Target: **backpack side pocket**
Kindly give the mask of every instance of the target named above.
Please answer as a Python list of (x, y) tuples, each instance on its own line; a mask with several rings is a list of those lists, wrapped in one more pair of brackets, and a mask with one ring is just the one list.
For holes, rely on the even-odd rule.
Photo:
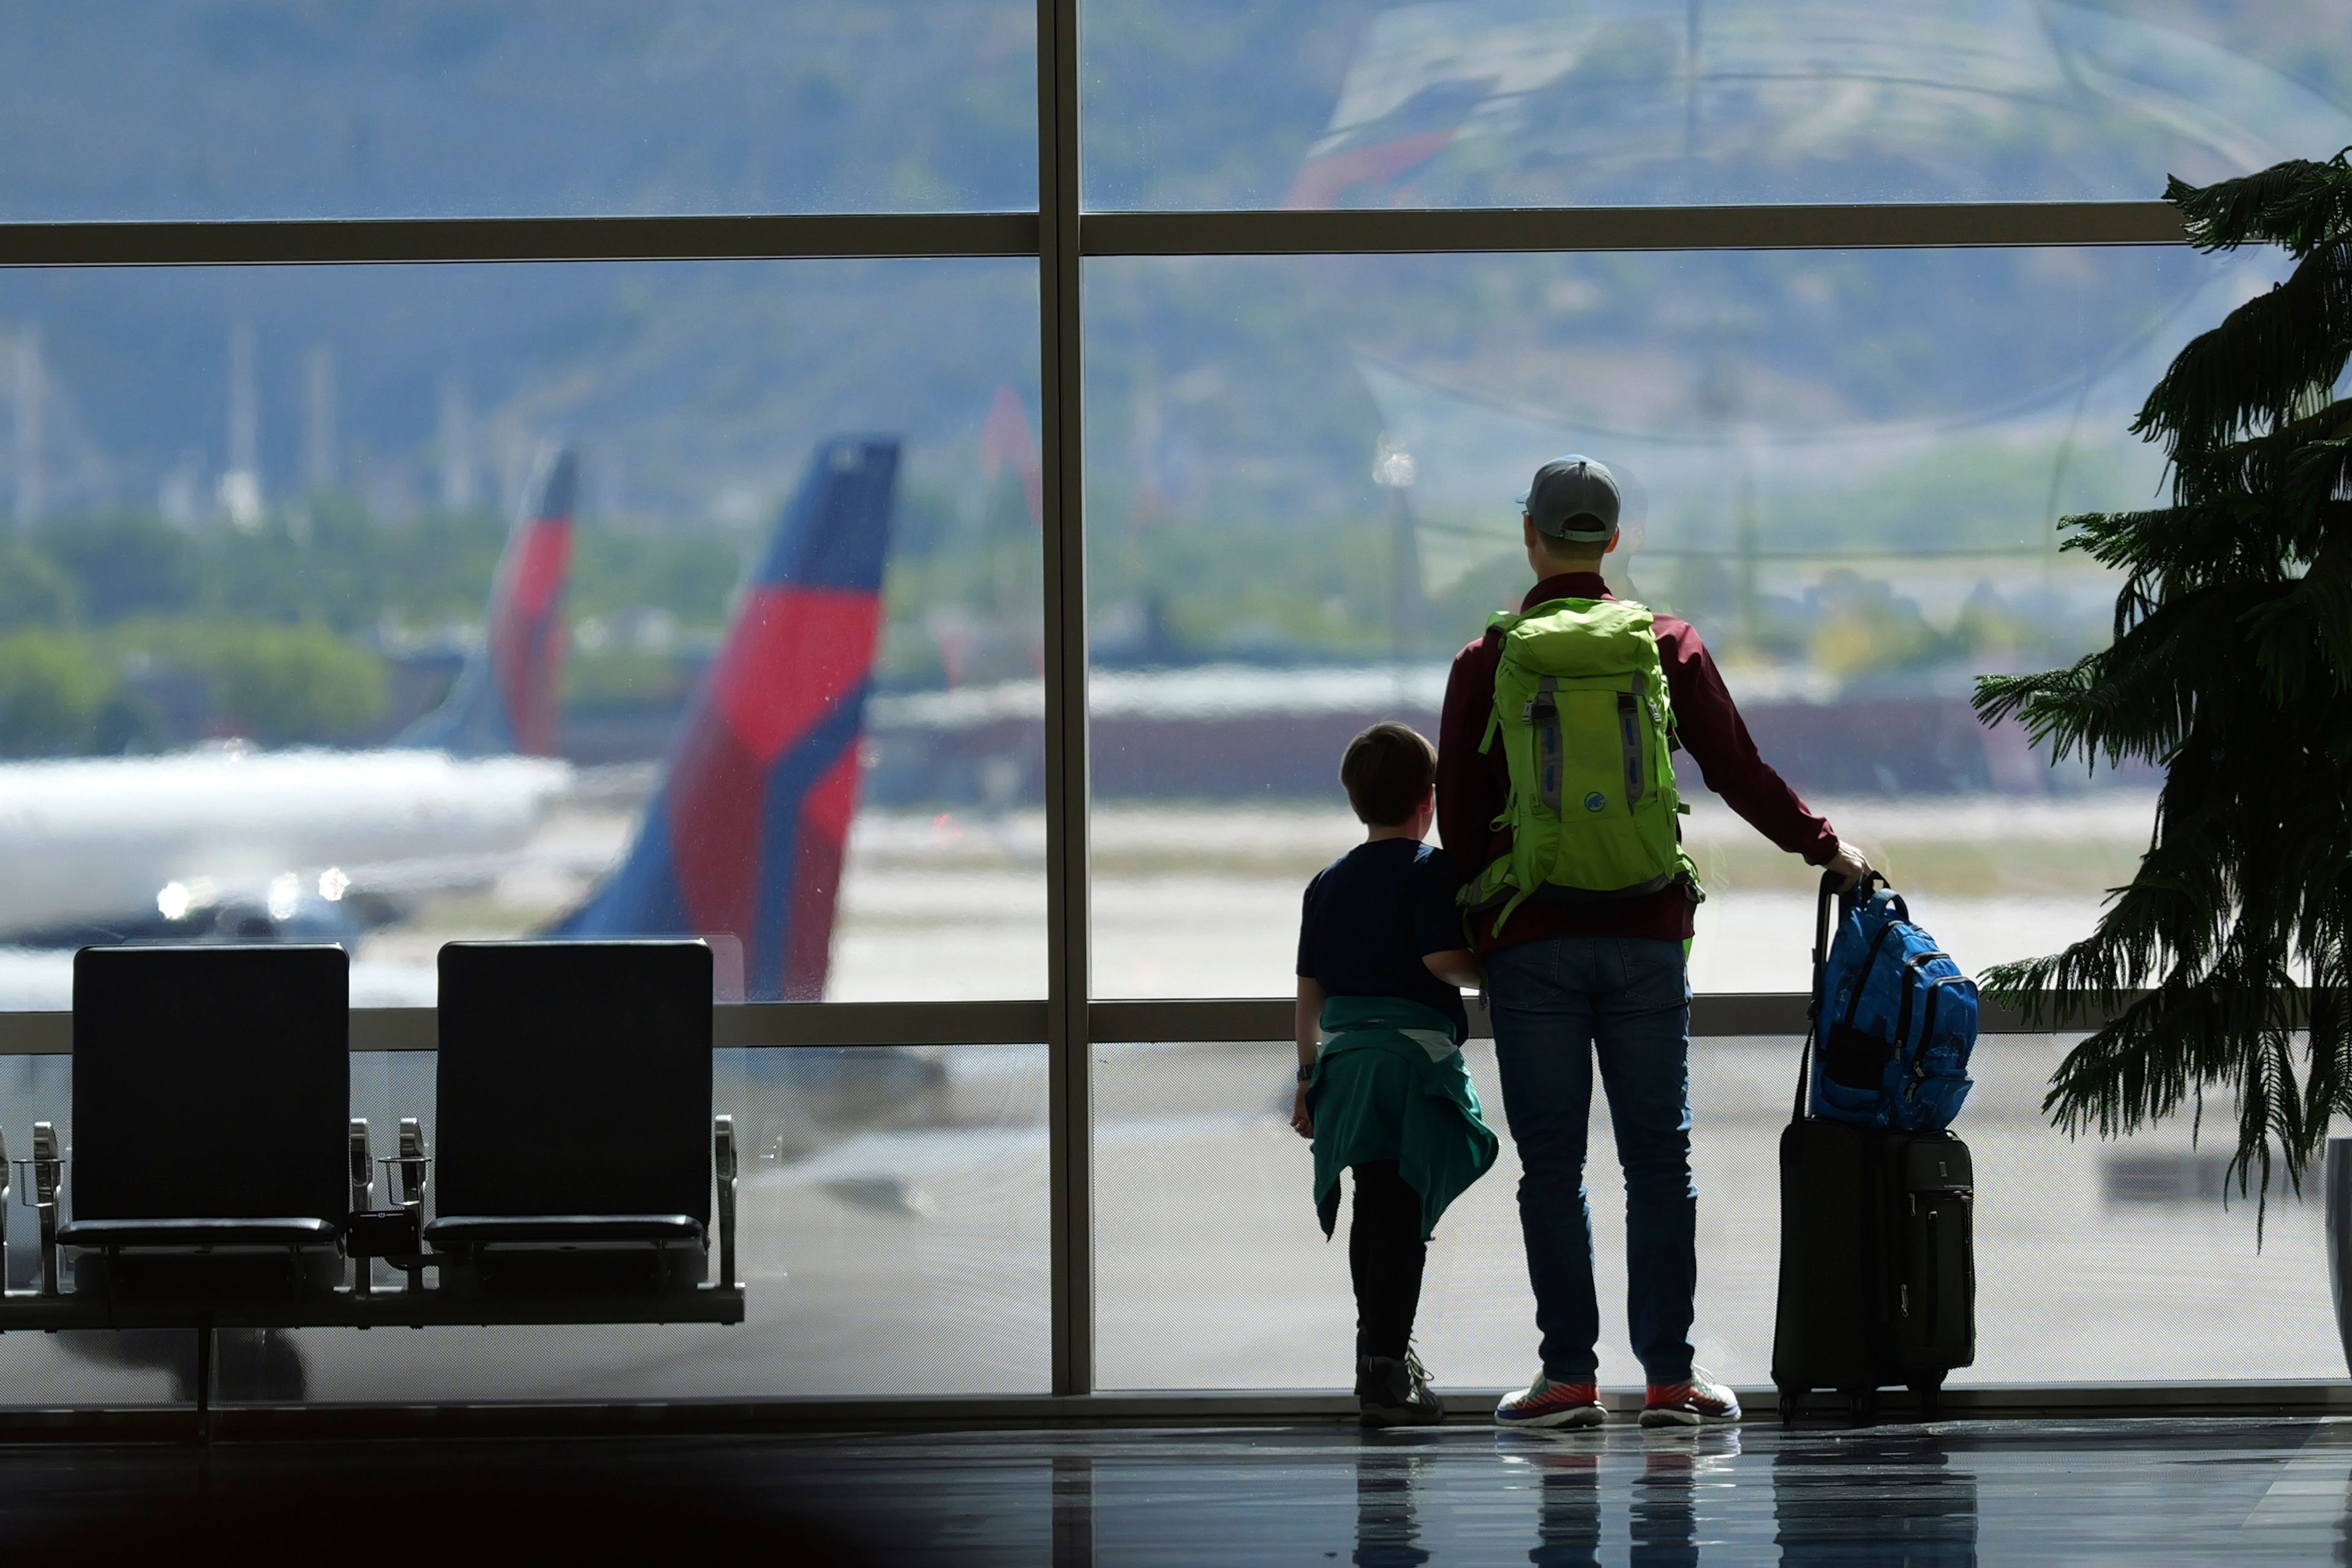
[(1939, 1131), (1948, 1126), (1958, 1113), (1972, 1086), (1967, 1061), (1975, 1034), (1978, 1006), (1974, 984), (1964, 974), (1955, 973), (1938, 977), (1928, 984), (1920, 1044), (1904, 1082), (1895, 1124), (1909, 1131)]
[(1894, 1057), (1893, 1045), (1864, 1031), (1841, 1023), (1832, 1025), (1818, 1058), (1814, 1086), (1815, 1113), (1862, 1127), (1875, 1127), (1886, 1125), (1886, 1100), (1883, 1079)]

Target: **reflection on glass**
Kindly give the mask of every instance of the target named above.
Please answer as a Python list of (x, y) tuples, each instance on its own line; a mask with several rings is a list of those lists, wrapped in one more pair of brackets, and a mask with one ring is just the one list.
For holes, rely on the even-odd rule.
[(1002, 208), (1034, 205), (1034, 8), (1007, 0), (866, 4), (845, 8), (720, 0), (651, 7), (614, 0), (407, 0), (396, 6), (300, 4), (298, 0), (131, 0), (99, 11), (13, 0), (0, 5), (0, 139), (39, 154), (11, 158), (0, 174), (0, 220), (35, 220)]
[[(1039, 1047), (975, 1047), (934, 1049), (720, 1050), (714, 1064), (714, 1106), (735, 1118), (743, 1156), (738, 1240), (749, 1315), (744, 1324), (434, 1330), (395, 1333), (325, 1330), (221, 1335), (218, 1397), (232, 1402), (762, 1397), (1042, 1392), (1049, 1377), (1045, 1051)], [(0, 1345), (0, 1405), (121, 1405), (188, 1399), (193, 1390), (193, 1336), (175, 1332), (9, 1335)], [(429, 1052), (354, 1055), (351, 1114), (367, 1119), (382, 1149), (403, 1116), (421, 1117), (433, 1135), (435, 1058)], [(25, 1139), (34, 1119), (54, 1120), (70, 1144), (70, 1058), (0, 1058), (0, 1130)], [(20, 1219), (8, 1240), (9, 1281), (27, 1289), (39, 1261), (30, 1226)], [(398, 1274), (379, 1264), (378, 1289), (398, 1289)]]
[(958, 685), (1033, 669), (1042, 631), (1034, 499), (1034, 268), (957, 262), (20, 272), (0, 276), (0, 387), (14, 439), (0, 444), (0, 496), (16, 525), (0, 545), (0, 1009), (65, 1005), (68, 952), (83, 941), (306, 939), (351, 943), (358, 1004), (428, 1003), (441, 941), (561, 931), (709, 936), (722, 954), (725, 994), (788, 999), (1033, 994), (1043, 988), (1042, 837), (1022, 790), (1039, 771), (1042, 737), (1021, 730), (955, 758), (902, 743), (892, 705), (955, 702)]
[[(1087, 273), (1096, 986), (1108, 995), (1286, 993), (1301, 887), (1358, 836), (1334, 778), (1347, 737), (1373, 720), (1399, 717), (1434, 735), (1448, 658), (1530, 586), (1515, 500), (1539, 462), (1570, 450), (1602, 458), (1634, 482), (1624, 541), (1607, 566), (1619, 591), (1692, 620), (1713, 649), (1766, 759), (1887, 871), (1968, 967), (2052, 950), (2084, 929), (2146, 843), (2153, 775), (2048, 769), (2014, 726), (1985, 731), (1968, 706), (1977, 672), (2046, 667), (2106, 641), (2116, 581), (2056, 542), (2061, 514), (2139, 504), (2157, 489), (2162, 459), (2127, 430), (2146, 387), (2200, 322), (2273, 278), (2268, 261), (2150, 249), (1095, 261)], [(1708, 895), (1691, 962), (1700, 991), (1802, 989), (1812, 873), (1733, 818), (1684, 763), (1688, 840)]]
[[(2121, 1142), (2070, 1142), (2048, 1126), (2039, 1106), (2070, 1038), (2002, 1036), (1981, 1041), (1971, 1066), (1979, 1082), (1956, 1129), (1975, 1155), (1979, 1341), (1975, 1364), (1954, 1374), (1954, 1384), (2339, 1377), (2343, 1363), (2328, 1290), (2322, 1205), (2273, 1194), (2259, 1251), (2252, 1204), (2224, 1201), (2223, 1156), (2196, 1150), (2186, 1127), (2153, 1129)], [(1311, 1154), (1287, 1128), (1293, 1047), (1275, 1044), (1097, 1047), (1095, 1081), (1098, 1382), (1107, 1388), (1346, 1388), (1352, 1310), (1344, 1244), (1326, 1243), (1313, 1216)], [(1693, 1172), (1698, 1193), (1697, 1362), (1738, 1388), (1769, 1386), (1780, 1245), (1777, 1148), (1796, 1083), (1797, 1040), (1699, 1039), (1692, 1048)], [(1415, 1343), (1438, 1389), (1521, 1387), (1537, 1369), (1534, 1310), (1514, 1194), (1518, 1173), (1487, 1041), (1472, 1041), (1464, 1057), (1504, 1139), (1498, 1166), (1449, 1209), (1430, 1247)], [(1634, 1388), (1643, 1377), (1625, 1343), (1624, 1194), (1606, 1118), (1596, 1119), (1587, 1166), (1601, 1320), (1600, 1381)], [(2171, 1260), (2152, 1275), (2147, 1257)]]
[(1436, 0), (1364, 10), (1328, 3), (1256, 13), (1203, 1), (1099, 0), (1087, 10), (1087, 200), (1096, 207), (1445, 206), (2155, 198), (2169, 173), (2200, 183), (2294, 156), (2324, 157), (2352, 139), (2352, 54), (2335, 7), (2312, 0), (2251, 10), (2218, 0), (2147, 4), (1906, 0), (1610, 0), (1569, 7), (1538, 0)]

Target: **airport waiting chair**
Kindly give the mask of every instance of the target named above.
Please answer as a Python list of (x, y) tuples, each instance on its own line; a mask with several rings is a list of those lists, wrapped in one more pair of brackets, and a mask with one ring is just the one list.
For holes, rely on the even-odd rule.
[[(349, 1105), (349, 957), (338, 946), (180, 946), (84, 948), (74, 958), (72, 1146), (64, 1178), (68, 1217), (56, 1229), (57, 1243), (98, 1253), (104, 1267), (77, 1269), (80, 1289), (121, 1287), (134, 1257), (152, 1258), (173, 1295), (275, 1288), (278, 1282), (330, 1288), (341, 1279), (340, 1244), (350, 1216), (345, 1153)], [(223, 1265), (238, 1252), (274, 1254), (294, 1265), (239, 1272), (227, 1267), (171, 1270), (173, 1254)]]
[[(433, 1179), (438, 1214), (423, 1227), (425, 1242), (467, 1267), (441, 1269), (444, 1289), (693, 1286), (706, 1277), (714, 1163), (711, 950), (699, 941), (555, 942), (447, 943), (439, 952), (439, 1038)], [(731, 1129), (721, 1129), (718, 1152), (723, 1204), (731, 1194)]]

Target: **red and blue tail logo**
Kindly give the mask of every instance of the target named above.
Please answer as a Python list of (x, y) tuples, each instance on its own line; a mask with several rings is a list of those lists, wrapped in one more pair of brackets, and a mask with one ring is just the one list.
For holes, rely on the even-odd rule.
[(734, 940), (741, 949), (744, 994), (753, 1000), (819, 1000), (827, 976), (835, 905), (861, 781), (859, 746), (877, 645), (900, 447), (895, 439), (838, 439), (823, 443), (673, 747), (665, 780), (625, 862), (601, 890), (559, 926), (554, 934), (590, 936), (680, 935)]
[(577, 453), (568, 447), (556, 454), (534, 490), (535, 501), (516, 522), (494, 577), (486, 646), (467, 663), (442, 705), (412, 725), (395, 744), (434, 748), (466, 756), (522, 754), (551, 756), (558, 751), (561, 670), (567, 640), (562, 603), (572, 555), (578, 468)]

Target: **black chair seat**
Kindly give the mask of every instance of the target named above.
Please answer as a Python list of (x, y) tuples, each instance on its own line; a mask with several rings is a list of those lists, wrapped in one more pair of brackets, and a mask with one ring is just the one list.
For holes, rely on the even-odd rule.
[(57, 1238), (65, 1245), (102, 1248), (163, 1248), (187, 1249), (236, 1247), (326, 1247), (337, 1241), (341, 1227), (330, 1220), (316, 1217), (270, 1216), (263, 1217), (76, 1219), (60, 1226)]
[[(340, 1238), (349, 1210), (349, 955), (332, 945), (187, 945), (88, 947), (75, 954), (72, 1080), (73, 1157), (66, 1177), (73, 1218), (58, 1229), (58, 1242), (91, 1250), (193, 1254), (208, 1250), (287, 1248), (325, 1255)], [(278, 1275), (284, 1258), (266, 1262), (263, 1273)], [(157, 1260), (161, 1272), (175, 1272), (176, 1260)]]
[(685, 1214), (611, 1215), (444, 1215), (426, 1223), (424, 1237), (436, 1245), (560, 1244), (700, 1242), (706, 1230), (703, 1222)]
[[(436, 1185), (438, 1215), (423, 1232), (436, 1247), (477, 1256), (486, 1289), (640, 1289), (651, 1259), (661, 1280), (681, 1284), (705, 1263), (712, 1191), (712, 952), (701, 941), (559, 941), (445, 944), (439, 954)], [(466, 1285), (461, 1269), (443, 1273), (444, 1285)]]

